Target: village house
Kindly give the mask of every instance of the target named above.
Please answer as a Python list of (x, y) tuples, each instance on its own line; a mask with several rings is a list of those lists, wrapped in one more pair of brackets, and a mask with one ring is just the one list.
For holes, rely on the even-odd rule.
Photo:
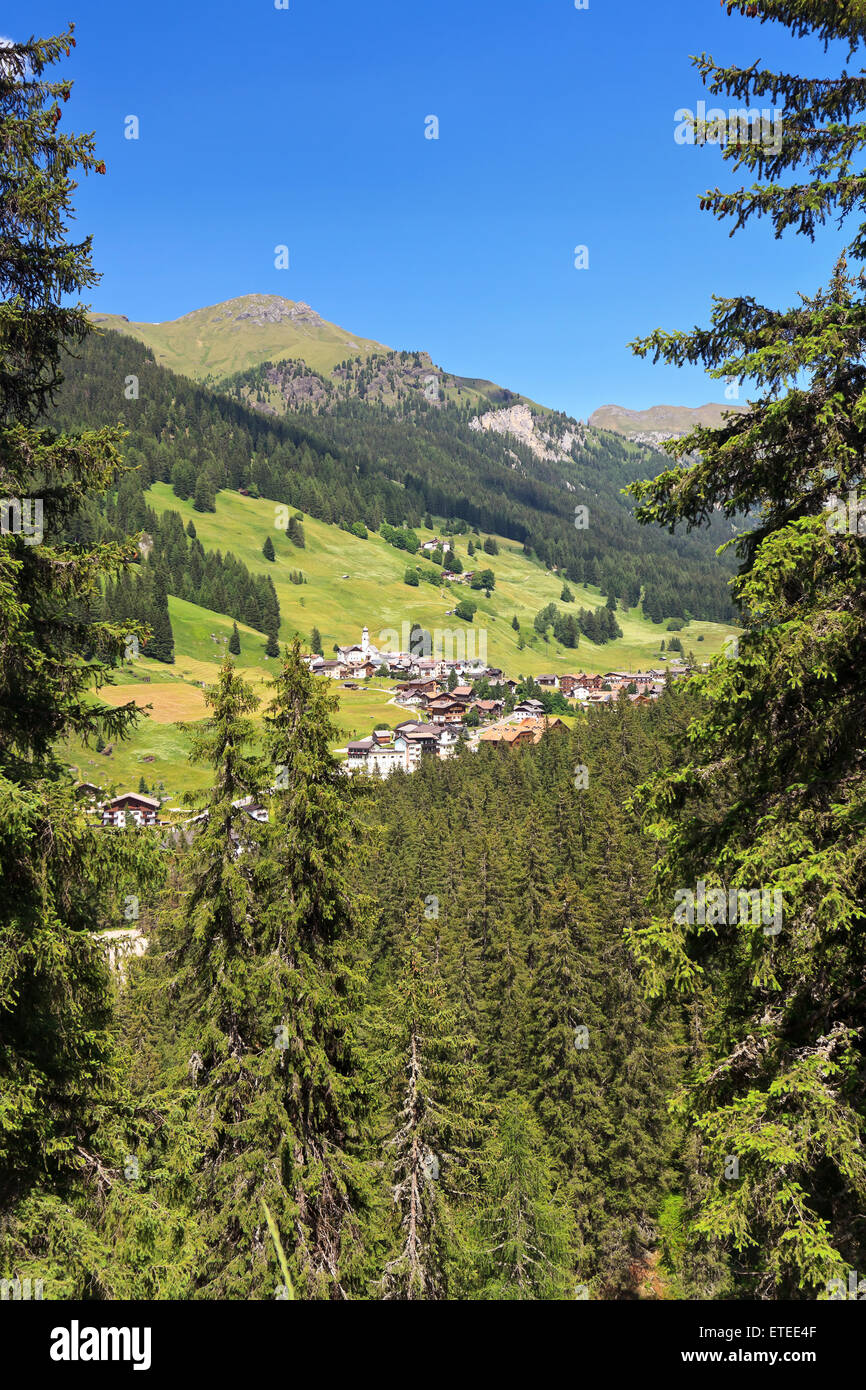
[(427, 701), (426, 710), (431, 720), (435, 723), (459, 723), (464, 720), (466, 712), (464, 702), (449, 695), (443, 694)]
[(537, 744), (545, 732), (551, 730), (563, 730), (567, 727), (560, 718), (529, 716), (517, 724), (501, 723), (483, 731), (479, 737), (479, 742), (502, 743), (509, 747), (521, 746), (527, 744)]
[(332, 679), (342, 679), (351, 672), (342, 661), (334, 660), (316, 659), (310, 668), (314, 674)]
[[(436, 725), (407, 721), (396, 728), (392, 736), (390, 731), (376, 730), (372, 736), (348, 743), (345, 770), (348, 774), (359, 773), (385, 778), (397, 770), (413, 772), (424, 755), (433, 755), (442, 758), (450, 756), (458, 746), (461, 729), (454, 726), (446, 728)], [(379, 736), (387, 732), (388, 742), (383, 742)]]
[(127, 825), (149, 826), (158, 824), (158, 814), (161, 803), (158, 798), (152, 798), (139, 793), (123, 793), (103, 803), (101, 810), (102, 818), (101, 823), (103, 827), (123, 827)]
[(457, 685), (449, 692), (442, 692), (451, 694), (452, 699), (460, 701), (467, 705), (472, 699), (472, 685)]
[(504, 702), (500, 699), (485, 699), (483, 700), (475, 700), (471, 707), (478, 710), (480, 717), (484, 718), (497, 717), (501, 715), (504, 708)]
[(443, 693), (441, 684), (433, 678), (406, 681), (398, 685), (395, 698), (398, 704), (409, 706), (417, 706)]
[(543, 714), (544, 707), (541, 701), (533, 698), (527, 698), (515, 706), (514, 714), (518, 715), (537, 716)]

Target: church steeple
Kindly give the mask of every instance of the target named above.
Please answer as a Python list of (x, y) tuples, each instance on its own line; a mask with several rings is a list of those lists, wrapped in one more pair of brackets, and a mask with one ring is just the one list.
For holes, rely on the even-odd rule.
[(362, 632), (362, 641), (361, 646), (363, 654), (366, 656), (369, 651), (369, 634), (368, 627), (365, 625)]

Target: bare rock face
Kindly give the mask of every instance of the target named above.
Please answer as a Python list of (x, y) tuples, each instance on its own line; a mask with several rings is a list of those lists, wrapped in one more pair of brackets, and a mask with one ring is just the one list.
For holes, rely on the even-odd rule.
[(549, 461), (563, 461), (569, 459), (574, 443), (581, 443), (581, 434), (576, 430), (566, 429), (558, 438), (544, 428), (527, 404), (521, 403), (499, 410), (489, 411), (470, 420), (470, 429), (514, 436), (537, 457)]
[(321, 407), (329, 400), (332, 394), (332, 386), (323, 377), (310, 371), (302, 361), (290, 361), (278, 367), (271, 367), (266, 372), (267, 380), (278, 389), (290, 410), (306, 405)]
[(287, 320), (297, 324), (302, 324), (312, 327), (321, 327), (324, 322), (308, 303), (301, 302), (295, 303), (275, 295), (247, 297), (243, 302), (244, 308), (236, 310), (230, 305), (225, 313), (215, 317), (213, 322), (221, 322), (228, 318), (238, 323), (249, 319), (259, 325), (280, 323)]
[(322, 325), (324, 321), (310, 305), (304, 302), (298, 302), (292, 306), (289, 316), (294, 322), (304, 323), (317, 327)]

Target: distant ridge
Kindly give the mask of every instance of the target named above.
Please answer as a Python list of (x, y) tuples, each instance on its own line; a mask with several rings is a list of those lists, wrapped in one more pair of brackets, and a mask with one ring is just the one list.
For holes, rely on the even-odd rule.
[(742, 412), (747, 406), (734, 402), (709, 403), (693, 408), (670, 405), (658, 405), (639, 411), (612, 404), (604, 405), (592, 413), (588, 423), (596, 428), (610, 430), (639, 443), (656, 444), (688, 433), (697, 426), (718, 427), (727, 412)]

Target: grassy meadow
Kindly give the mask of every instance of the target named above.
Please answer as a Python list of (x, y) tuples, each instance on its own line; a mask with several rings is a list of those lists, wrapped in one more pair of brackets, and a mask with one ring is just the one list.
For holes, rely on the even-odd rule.
[[(550, 602), (560, 603), (562, 579), (524, 556), (518, 544), (498, 536), (500, 554), (467, 556), (468, 535), (456, 538), (456, 550), (466, 569), (491, 567), (497, 578), (492, 597), (470, 592), (479, 609), (471, 626), (447, 614), (463, 596), (471, 596), (467, 585), (408, 587), (403, 580), (407, 565), (420, 562), (372, 534), (365, 541), (307, 516), (304, 521), (306, 548), (296, 548), (276, 526), (275, 503), (221, 491), (214, 513), (201, 513), (175, 496), (169, 484), (155, 484), (146, 495), (155, 511), (174, 510), (193, 523), (205, 548), (232, 552), (252, 570), (272, 575), (280, 604), (282, 642), (299, 632), (306, 647), (313, 627), (319, 628), (325, 652), (359, 639), (366, 623), (372, 643), (387, 645), (387, 635), (414, 621), (431, 630), (486, 634), (486, 660), (512, 676), (571, 671), (599, 672), (660, 664), (659, 645), (668, 632), (645, 618), (639, 608), (616, 614), (624, 635), (618, 642), (598, 647), (583, 637), (577, 650), (542, 641), (531, 626), (536, 611)], [(178, 725), (206, 717), (203, 686), (214, 682), (232, 630), (232, 619), (172, 596), (168, 603), (176, 642), (173, 666), (141, 658), (116, 673), (115, 684), (100, 691), (100, 698), (116, 706), (133, 700), (144, 713), (134, 734), (107, 755), (72, 741), (66, 753), (82, 779), (117, 791), (136, 788), (142, 775), (148, 787), (177, 800), (184, 791), (198, 792), (208, 784), (209, 770), (188, 763), (189, 735)], [(395, 725), (406, 713), (392, 704), (393, 683), (376, 678), (353, 692), (339, 684), (338, 747), (369, 732), (377, 723)], [(276, 660), (264, 656), (264, 635), (239, 622), (241, 653), (234, 659), (264, 703)], [(733, 627), (693, 621), (677, 635), (704, 660), (716, 654)], [(597, 589), (572, 585), (576, 607), (603, 607), (604, 599)], [(275, 562), (265, 560), (261, 547), (270, 533), (276, 552)], [(289, 572), (300, 568), (308, 579), (304, 585), (291, 584)], [(520, 651), (511, 618), (516, 614), (526, 646)], [(422, 540), (435, 534), (419, 528)]]

